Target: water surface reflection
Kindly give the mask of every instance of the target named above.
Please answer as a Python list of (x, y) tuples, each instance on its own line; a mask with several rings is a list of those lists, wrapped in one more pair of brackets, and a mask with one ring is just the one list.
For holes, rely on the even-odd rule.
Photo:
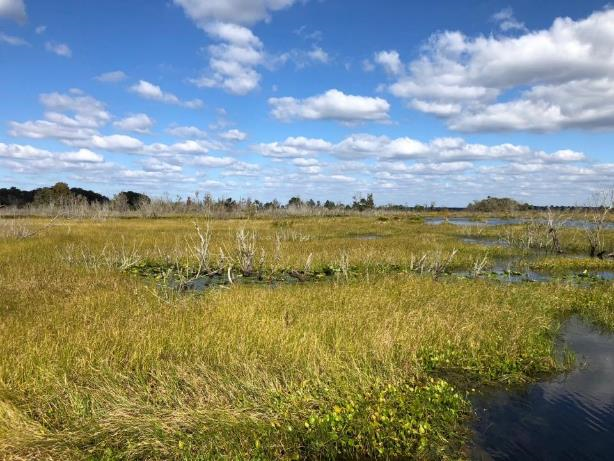
[(569, 374), (532, 385), (520, 392), (497, 392), (474, 402), (477, 414), (473, 455), (474, 459), (516, 460), (520, 459), (561, 460), (599, 460), (614, 459), (614, 335), (602, 334), (576, 318), (571, 318), (564, 329), (562, 339), (564, 346), (575, 352), (578, 366)]

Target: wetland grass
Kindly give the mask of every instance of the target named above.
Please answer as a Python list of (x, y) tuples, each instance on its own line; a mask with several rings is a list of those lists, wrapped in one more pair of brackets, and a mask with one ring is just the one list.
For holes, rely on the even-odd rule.
[[(316, 217), (287, 220), (210, 220), (195, 234), (193, 219), (57, 220), (51, 228), (29, 239), (4, 237), (0, 246), (0, 459), (333, 459), (386, 458), (455, 459), (467, 457), (472, 414), (469, 396), (485, 387), (528, 383), (566, 367), (555, 361), (555, 339), (563, 320), (574, 313), (608, 329), (614, 329), (614, 291), (610, 283), (593, 283), (583, 286), (560, 282), (508, 285), (478, 278), (439, 277), (436, 272), (459, 270), (483, 272), (489, 260), (527, 255), (514, 246), (489, 248), (462, 242), (456, 226), (430, 226), (414, 219), (380, 220), (375, 217)], [(325, 283), (261, 284), (235, 284), (200, 292), (175, 292), (163, 297), (156, 282), (126, 270), (143, 262), (208, 271), (231, 267), (231, 274), (323, 271), (332, 265), (344, 274)], [(530, 261), (551, 271), (601, 269), (610, 261), (547, 256)], [(422, 276), (408, 269), (427, 254), (439, 270)], [(576, 244), (566, 228), (559, 231), (562, 248)], [(38, 229), (49, 220), (26, 219), (22, 225)], [(382, 235), (380, 239), (360, 240), (355, 235)], [(603, 230), (604, 242), (612, 242), (612, 230)]]

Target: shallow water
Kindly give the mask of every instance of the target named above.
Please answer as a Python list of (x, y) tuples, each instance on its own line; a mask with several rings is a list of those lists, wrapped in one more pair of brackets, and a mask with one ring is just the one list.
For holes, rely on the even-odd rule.
[(477, 416), (474, 428), (474, 447), (472, 457), (479, 460), (599, 460), (614, 459), (614, 335), (601, 333), (576, 318), (572, 318), (564, 327), (561, 345), (575, 352), (577, 367), (569, 374), (532, 385), (521, 391), (500, 391), (478, 398), (474, 403)]
[[(520, 218), (487, 218), (489, 219), (475, 221), (467, 218), (451, 218), (447, 219), (443, 218), (430, 218), (425, 220), (426, 224), (434, 225), (449, 224), (464, 226), (489, 226), (512, 225), (524, 224), (529, 220)], [(562, 223), (560, 227), (581, 229), (586, 228), (593, 228), (596, 224), (583, 220), (569, 220)], [(603, 224), (603, 229), (614, 229), (614, 222), (607, 222)], [(536, 222), (540, 224), (545, 224), (545, 220), (537, 220)]]
[(426, 224), (436, 225), (445, 224), (450, 224), (464, 226), (492, 226), (516, 224), (520, 224), (524, 222), (524, 219), (508, 218), (490, 218), (478, 221), (465, 218), (451, 218), (447, 219), (443, 218), (430, 218), (425, 220)]

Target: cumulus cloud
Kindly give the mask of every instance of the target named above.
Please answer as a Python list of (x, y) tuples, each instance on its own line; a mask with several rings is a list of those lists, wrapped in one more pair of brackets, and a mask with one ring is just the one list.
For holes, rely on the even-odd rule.
[(253, 24), (262, 20), (266, 20), (270, 19), (270, 13), (276, 11), (289, 7), (296, 1), (294, 0), (174, 0), (175, 4), (182, 7), (187, 16), (195, 22), (200, 27), (204, 29), (207, 25), (213, 21), (217, 21), (241, 24)]
[(8, 158), (21, 161), (36, 160), (57, 160), (61, 162), (72, 163), (99, 163), (105, 161), (102, 156), (86, 149), (81, 149), (74, 152), (66, 152), (54, 153), (47, 150), (34, 147), (30, 145), (10, 144), (0, 143), (0, 158)]
[(207, 132), (197, 127), (193, 126), (186, 126), (172, 125), (165, 131), (170, 135), (181, 138), (205, 138), (208, 136)]
[(117, 71), (112, 71), (101, 74), (95, 77), (95, 80), (105, 83), (116, 83), (124, 80), (128, 77), (124, 72), (120, 70), (115, 70)]
[(115, 122), (114, 121), (114, 126), (122, 130), (127, 131), (131, 131), (143, 134), (148, 133), (153, 126), (154, 122), (148, 115), (143, 113), (133, 114)]
[(200, 157), (195, 157), (192, 161), (193, 164), (202, 166), (211, 167), (223, 167), (232, 165), (236, 160), (231, 157), (225, 157), (203, 156), (198, 156)]
[(153, 100), (169, 104), (177, 105), (193, 109), (201, 108), (204, 105), (200, 99), (195, 99), (187, 101), (184, 101), (180, 99), (175, 95), (171, 93), (163, 91), (160, 87), (145, 80), (140, 80), (138, 83), (130, 87), (130, 91), (145, 99)]
[(81, 127), (54, 122), (47, 120), (32, 120), (34, 121), (19, 122), (13, 121), (9, 122), (9, 134), (14, 137), (22, 137), (36, 139), (58, 139), (63, 140), (82, 139), (86, 139), (94, 135), (96, 131), (91, 128), (81, 126)]
[(381, 65), (388, 74), (395, 75), (400, 75), (403, 71), (403, 65), (401, 61), (399, 53), (395, 50), (388, 51), (381, 51), (375, 54), (374, 59), (376, 63)]
[(5, 17), (20, 23), (26, 22), (27, 18), (26, 10), (25, 5), (23, 0), (0, 0), (0, 17)]
[[(614, 37), (614, 8), (595, 12), (587, 18), (576, 21), (569, 18), (557, 18), (549, 29), (522, 33), (518, 36), (481, 36), (470, 38), (459, 32), (442, 32), (431, 37), (419, 58), (409, 63), (408, 72), (387, 88), (396, 96), (407, 100), (410, 107), (445, 118), (451, 128), (463, 131), (492, 131), (515, 130), (550, 131), (571, 128), (600, 129), (614, 129)], [(506, 11), (496, 17), (502, 21), (512, 18)], [(507, 30), (521, 28), (506, 24)]]
[(98, 163), (103, 162), (104, 158), (100, 155), (95, 153), (88, 149), (79, 149), (78, 151), (72, 152), (63, 153), (59, 154), (59, 158), (63, 161), (70, 162), (75, 162)]
[(248, 28), (236, 24), (216, 22), (207, 25), (205, 29), (210, 36), (219, 42), (208, 47), (209, 59), (209, 69), (199, 77), (190, 80), (198, 87), (216, 87), (221, 88), (232, 94), (243, 95), (248, 93), (258, 87), (261, 76), (255, 68), (264, 62), (264, 54), (262, 42)]
[(246, 139), (247, 138), (247, 134), (237, 129), (232, 129), (220, 134), (221, 138), (228, 141), (242, 141)]
[[(231, 94), (244, 95), (258, 88), (261, 78), (258, 67), (267, 63), (263, 44), (247, 26), (262, 20), (269, 20), (271, 12), (283, 9), (292, 5), (296, 0), (215, 0), (211, 1), (193, 0), (174, 0), (175, 4), (182, 7), (187, 16), (194, 21), (196, 25), (208, 34), (216, 43), (207, 47), (209, 57), (208, 68), (199, 76), (189, 80), (198, 87), (220, 88)], [(316, 47), (302, 55), (306, 60), (328, 62), (328, 54), (321, 48)], [(292, 53), (288, 53), (277, 59), (287, 60)]]
[[(78, 89), (72, 89), (67, 93), (62, 94), (57, 92), (40, 94), (39, 100), (48, 111), (46, 115), (51, 121), (86, 127), (98, 127), (109, 121), (111, 117), (104, 103), (84, 93)], [(57, 113), (66, 112), (74, 114), (74, 119), (63, 117)]]
[(187, 162), (198, 167), (205, 167), (209, 169), (222, 169), (221, 176), (255, 176), (260, 170), (260, 166), (258, 165), (240, 161), (232, 157), (220, 157), (208, 155), (195, 156)]
[(131, 153), (139, 153), (144, 147), (144, 143), (138, 139), (127, 135), (116, 135), (118, 134), (104, 136), (96, 134), (86, 139), (68, 140), (64, 141), (68, 144), (77, 147), (97, 149), (108, 151)]
[(207, 153), (211, 150), (219, 147), (219, 145), (205, 140), (187, 140), (172, 144), (156, 143), (144, 146), (140, 153), (155, 154), (166, 156), (201, 154)]
[(272, 98), (268, 100), (272, 114), (276, 119), (284, 121), (299, 120), (335, 120), (345, 122), (376, 121), (383, 121), (388, 120), (389, 103), (384, 99), (377, 97), (371, 97), (351, 95), (347, 95), (337, 89), (332, 89), (322, 94), (304, 99), (297, 99), (292, 97)]
[(45, 44), (45, 49), (50, 52), (63, 57), (70, 58), (72, 55), (72, 50), (67, 44), (48, 41)]
[(310, 161), (316, 154), (328, 154), (344, 160), (351, 160), (371, 158), (386, 162), (425, 160), (432, 164), (459, 163), (476, 161), (487, 162), (523, 162), (527, 164), (549, 164), (572, 163), (587, 160), (583, 153), (567, 149), (549, 153), (526, 146), (507, 143), (491, 145), (470, 143), (462, 138), (438, 138), (425, 142), (408, 137), (392, 138), (363, 133), (358, 133), (348, 136), (336, 143), (317, 138), (290, 137), (283, 141), (256, 144), (253, 149), (265, 157), (301, 159)]
[(262, 155), (275, 158), (297, 158), (328, 151), (332, 148), (333, 144), (324, 140), (302, 137), (289, 137), (285, 140), (280, 142), (262, 143), (254, 146), (254, 149)]
[(36, 120), (23, 122), (9, 121), (9, 134), (13, 136), (40, 139), (48, 138), (73, 140), (89, 138), (96, 133), (96, 129), (102, 127), (110, 120), (111, 116), (107, 110), (105, 104), (77, 89), (71, 89), (68, 93), (61, 93), (56, 92), (40, 94), (39, 100), (45, 108), (44, 120)]

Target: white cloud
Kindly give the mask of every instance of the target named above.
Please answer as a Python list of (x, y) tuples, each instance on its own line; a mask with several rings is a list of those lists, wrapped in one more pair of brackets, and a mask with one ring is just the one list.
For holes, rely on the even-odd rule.
[(133, 137), (124, 135), (116, 135), (102, 136), (97, 134), (86, 141), (75, 141), (71, 143), (71, 145), (96, 148), (103, 150), (121, 152), (137, 152), (141, 151), (144, 145), (143, 142)]
[(20, 37), (5, 34), (1, 32), (0, 33), (0, 42), (10, 44), (8, 45), (17, 46), (29, 46), (30, 44), (24, 39)]
[(199, 77), (190, 80), (198, 87), (216, 87), (221, 88), (232, 94), (243, 95), (252, 91), (258, 87), (261, 76), (256, 70), (256, 66), (262, 64), (264, 60), (263, 44), (248, 28), (234, 24), (216, 22), (206, 26), (205, 30), (212, 38), (222, 42), (211, 45), (207, 48), (209, 55), (209, 69)]
[(206, 25), (204, 29), (212, 38), (223, 42), (227, 42), (240, 47), (253, 46), (260, 47), (262, 44), (259, 38), (253, 34), (251, 30), (246, 27), (232, 23), (222, 22), (213, 22)]
[(160, 87), (144, 80), (140, 80), (138, 83), (130, 87), (130, 91), (131, 91), (143, 98), (157, 101), (165, 103), (177, 105), (193, 109), (201, 108), (204, 105), (200, 99), (195, 99), (187, 101), (180, 100), (177, 96), (171, 93), (162, 91)]
[(178, 165), (171, 163), (163, 161), (155, 157), (150, 157), (145, 159), (141, 163), (145, 171), (154, 172), (182, 172), (182, 167)]
[(271, 107), (271, 112), (274, 117), (281, 121), (300, 120), (336, 120), (344, 122), (373, 121), (383, 121), (388, 119), (389, 104), (385, 99), (363, 96), (347, 95), (337, 89), (332, 89), (322, 94), (300, 100), (292, 97), (270, 98), (268, 102)]
[(573, 151), (568, 149), (564, 149), (555, 152), (551, 154), (542, 153), (538, 153), (538, 158), (542, 160), (546, 163), (556, 163), (577, 162), (586, 160), (586, 157), (584, 153)]
[(187, 140), (181, 142), (172, 144), (156, 143), (145, 146), (142, 150), (141, 153), (169, 155), (178, 155), (201, 154), (208, 153), (211, 149), (215, 149), (219, 147), (217, 144), (204, 140)]
[(0, 0), (0, 17), (5, 17), (20, 23), (26, 22), (27, 18), (25, 5), (23, 0)]
[(193, 164), (203, 166), (217, 168), (229, 166), (236, 162), (235, 158), (227, 157), (200, 156), (199, 157), (195, 157), (192, 161)]
[[(346, 160), (352, 160), (372, 158), (385, 162), (396, 162), (403, 161), (426, 160), (428, 164), (461, 163), (478, 161), (483, 162), (523, 162), (527, 164), (554, 164), (582, 162), (586, 160), (585, 154), (567, 149), (557, 151), (550, 154), (540, 150), (534, 150), (526, 146), (507, 143), (491, 145), (469, 143), (462, 138), (436, 138), (428, 142), (424, 142), (407, 137), (392, 138), (363, 133), (350, 135), (336, 143), (316, 138), (290, 137), (283, 141), (257, 144), (252, 149), (265, 157), (294, 159), (294, 165), (315, 165), (313, 157), (319, 154), (328, 154)], [(442, 171), (448, 167), (441, 167)]]
[(433, 114), (442, 117), (446, 117), (458, 114), (462, 111), (462, 105), (455, 103), (447, 103), (429, 102), (417, 99), (415, 99), (410, 102), (411, 107), (422, 112)]
[(232, 129), (220, 134), (221, 138), (228, 141), (242, 141), (246, 139), (247, 138), (247, 134), (237, 129)]
[(262, 155), (275, 158), (295, 158), (302, 157), (322, 152), (328, 151), (333, 148), (333, 144), (323, 140), (303, 137), (288, 137), (285, 141), (268, 143), (260, 143), (253, 148)]
[(13, 121), (9, 122), (9, 135), (16, 137), (23, 137), (35, 139), (45, 139), (47, 138), (67, 140), (76, 139), (86, 139), (92, 136), (96, 132), (91, 128), (69, 126), (46, 120), (34, 120), (36, 121), (17, 122)]
[(116, 83), (124, 80), (128, 77), (124, 72), (120, 70), (115, 70), (117, 71), (112, 71), (101, 74), (95, 77), (95, 80), (105, 83)]
[(47, 26), (45, 25), (40, 25), (35, 28), (35, 33), (38, 35), (40, 35), (46, 32), (47, 28)]
[[(614, 129), (614, 33), (614, 8), (595, 12), (587, 18), (576, 21), (569, 18), (557, 18), (549, 29), (523, 33), (518, 36), (495, 36), (470, 38), (459, 32), (443, 32), (432, 36), (420, 57), (409, 64), (409, 73), (400, 77), (388, 90), (397, 97), (407, 99), (412, 108), (446, 118), (451, 128), (464, 131), (492, 131), (515, 130), (551, 131), (569, 128)], [(510, 19), (507, 11), (497, 16), (501, 20)], [(507, 24), (507, 30), (522, 30)]]
[(400, 75), (403, 71), (403, 65), (400, 59), (399, 53), (395, 50), (391, 50), (389, 51), (380, 51), (374, 55), (374, 61), (382, 66), (387, 73), (391, 75)]
[(181, 138), (205, 138), (208, 136), (206, 131), (194, 126), (183, 126), (173, 125), (166, 130), (167, 133), (173, 136)]
[(331, 60), (330, 55), (322, 48), (318, 46), (313, 46), (312, 48), (307, 50), (301, 49), (293, 49), (275, 56), (268, 56), (265, 64), (270, 69), (274, 69), (289, 62), (293, 62), (297, 69), (302, 69), (313, 64), (328, 64)]
[(313, 49), (307, 52), (307, 55), (311, 60), (323, 63), (328, 63), (330, 58), (327, 52), (325, 51), (320, 47), (314, 47)]
[(522, 93), (521, 98), (513, 101), (490, 104), (481, 110), (475, 109), (466, 110), (460, 117), (451, 119), (449, 123), (451, 128), (466, 131), (502, 131), (508, 129), (540, 131), (554, 131), (566, 128), (614, 129), (614, 78), (575, 80), (564, 84), (537, 85)]
[(199, 27), (204, 28), (210, 23), (216, 21), (243, 24), (253, 24), (262, 20), (268, 20), (270, 17), (270, 12), (277, 11), (291, 6), (296, 0), (174, 0), (175, 4), (181, 6), (184, 10), (187, 16), (191, 18)]
[(60, 159), (67, 162), (77, 162), (98, 163), (103, 162), (104, 158), (100, 155), (95, 153), (90, 150), (86, 149), (81, 149), (75, 152), (60, 153), (59, 157)]
[(387, 171), (397, 173), (427, 175), (448, 175), (452, 173), (464, 172), (471, 169), (473, 166), (472, 162), (460, 161), (459, 162), (437, 163), (414, 163), (409, 165), (402, 162), (395, 162), (379, 165), (380, 171)]
[(11, 136), (39, 139), (50, 138), (54, 139), (67, 140), (87, 139), (96, 134), (96, 129), (105, 125), (111, 117), (103, 103), (77, 89), (73, 89), (66, 93), (57, 93), (59, 92), (41, 94), (39, 100), (46, 110), (44, 120), (38, 120), (22, 122), (9, 121), (9, 132)]
[[(181, 6), (189, 17), (217, 43), (207, 47), (209, 57), (208, 68), (199, 76), (189, 80), (200, 88), (220, 88), (232, 94), (243, 95), (250, 93), (259, 87), (261, 76), (257, 69), (261, 65), (265, 64), (265, 54), (263, 44), (246, 25), (250, 25), (262, 20), (268, 20), (271, 12), (291, 6), (295, 0), (174, 0), (175, 4)], [(327, 62), (329, 58), (326, 52), (319, 47), (315, 47), (304, 55), (311, 61)]]
[(72, 55), (72, 50), (68, 45), (64, 43), (50, 42), (49, 41), (45, 43), (45, 48), (46, 50), (55, 54), (59, 56), (70, 58)]
[(75, 152), (66, 152), (54, 153), (47, 150), (37, 148), (29, 145), (9, 144), (0, 143), (0, 158), (8, 158), (21, 161), (46, 160), (55, 160), (68, 163), (100, 163), (105, 160), (102, 156), (86, 149), (81, 149)]
[(512, 8), (508, 7), (508, 8), (503, 9), (493, 15), (492, 18), (498, 25), (501, 30), (505, 32), (516, 30), (527, 32), (528, 30), (525, 25), (525, 24), (517, 20), (514, 15)]
[(0, 157), (6, 158), (21, 159), (29, 159), (44, 158), (50, 155), (48, 151), (36, 148), (32, 146), (27, 145), (9, 144), (0, 143)]
[[(107, 111), (104, 103), (88, 95), (77, 89), (72, 89), (67, 93), (63, 94), (57, 92), (40, 94), (39, 100), (47, 109), (53, 111), (52, 114), (56, 112), (68, 112), (75, 115), (74, 119), (76, 126), (93, 127), (98, 127), (109, 121), (111, 117)], [(57, 117), (51, 115), (52, 120), (57, 122)]]
[(131, 115), (115, 122), (114, 121), (114, 126), (122, 130), (127, 131), (131, 131), (139, 133), (148, 133), (153, 126), (154, 122), (148, 115), (143, 113)]
[(319, 166), (319, 163), (320, 164), (318, 160), (313, 158), (296, 158), (291, 162), (295, 165), (303, 167), (310, 166)]

